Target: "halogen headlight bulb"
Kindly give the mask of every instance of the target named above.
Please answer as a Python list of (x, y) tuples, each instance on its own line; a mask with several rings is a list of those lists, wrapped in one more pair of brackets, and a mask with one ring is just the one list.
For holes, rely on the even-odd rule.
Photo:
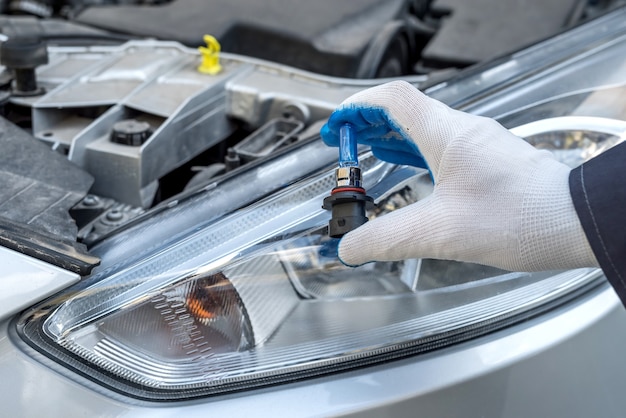
[(323, 200), (323, 208), (331, 211), (332, 215), (328, 227), (329, 235), (334, 238), (339, 238), (362, 225), (368, 220), (365, 214), (366, 209), (371, 209), (373, 205), (373, 199), (366, 195), (366, 191), (362, 186), (362, 174), (358, 164), (357, 143), (353, 126), (348, 123), (340, 127), (339, 138), (339, 163), (336, 172), (336, 184), (330, 195)]

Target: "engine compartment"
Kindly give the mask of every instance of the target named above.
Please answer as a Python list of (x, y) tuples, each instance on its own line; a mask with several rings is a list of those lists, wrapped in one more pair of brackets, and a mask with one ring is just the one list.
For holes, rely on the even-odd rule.
[(216, 75), (203, 74), (196, 69), (202, 62), (198, 52), (174, 42), (154, 41), (132, 41), (119, 46), (79, 47), (48, 47), (48, 63), (36, 68), (36, 89), (44, 94), (16, 94), (16, 83), (10, 81), (16, 69), (6, 69), (4, 115), (52, 150), (94, 177), (90, 192), (70, 212), (78, 224), (78, 240), (89, 244), (149, 209), (191, 190), (204, 187), (215, 178), (236, 172), (242, 167), (264, 159), (308, 137), (317, 135), (319, 124), (347, 96), (377, 82), (342, 79), (321, 76), (250, 58), (226, 54), (221, 55), (222, 71)]

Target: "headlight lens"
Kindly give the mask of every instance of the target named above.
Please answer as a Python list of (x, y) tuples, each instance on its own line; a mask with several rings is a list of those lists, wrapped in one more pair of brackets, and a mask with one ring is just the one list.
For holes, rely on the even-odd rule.
[[(471, 264), (429, 260), (372, 263), (354, 269), (345, 267), (336, 260), (336, 242), (325, 233), (329, 215), (320, 204), (334, 184), (333, 169), (324, 169), (247, 207), (209, 221), (190, 222), (200, 203), (210, 206), (234, 195), (236, 190), (218, 188), (104, 242), (99, 249), (104, 265), (91, 278), (23, 315), (17, 329), (27, 343), (68, 367), (112, 389), (134, 397), (153, 400), (178, 400), (288, 381), (405, 356), (445, 346), (498, 329), (554, 306), (603, 281), (601, 272), (592, 268), (565, 272), (513, 273)], [(596, 119), (597, 125), (551, 122), (546, 127), (518, 129), (534, 144), (559, 149), (557, 157), (575, 164), (596, 148), (621, 141), (626, 130), (624, 122)], [(378, 204), (374, 217), (421, 199), (432, 191), (428, 175), (421, 169), (389, 165), (365, 153), (361, 156), (365, 186)], [(320, 141), (284, 158), (304, 160), (325, 150)], [(256, 182), (271, 177), (286, 161), (277, 161), (257, 169)], [(118, 262), (121, 247), (126, 252), (141, 251)], [(172, 225), (187, 225), (177, 234), (171, 234)], [(621, 63), (626, 63), (626, 51), (621, 51)], [(608, 51), (598, 46), (598, 55)]]
[[(597, 281), (601, 274), (592, 268), (568, 272), (512, 273), (477, 265), (429, 260), (371, 263), (352, 270), (336, 260), (336, 241), (325, 234), (328, 214), (319, 204), (333, 184), (333, 169), (292, 186), (244, 210), (238, 211), (160, 250), (138, 263), (104, 274), (91, 285), (64, 295), (22, 319), (22, 332), (39, 346), (66, 354), (71, 366), (91, 377), (131, 395), (151, 399), (179, 399), (298, 378), (435, 348), (502, 327), (530, 310), (549, 307), (551, 303)], [(378, 201), (378, 215), (417, 200), (430, 192), (430, 181), (422, 169), (386, 165), (370, 155), (363, 158), (365, 184)]]

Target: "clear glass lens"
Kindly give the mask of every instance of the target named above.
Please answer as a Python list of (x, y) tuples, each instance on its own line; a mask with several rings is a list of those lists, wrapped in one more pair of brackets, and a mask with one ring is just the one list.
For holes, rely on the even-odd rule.
[[(352, 269), (341, 264), (336, 257), (337, 242), (325, 233), (329, 215), (319, 204), (332, 187), (335, 173), (332, 169), (293, 185), (247, 209), (238, 211), (131, 266), (113, 272), (76, 293), (52, 302), (49, 314), (26, 319), (25, 334), (40, 326), (47, 341), (82, 359), (78, 366), (102, 370), (102, 381), (116, 375), (116, 389), (141, 397), (175, 399), (287, 379), (294, 374), (317, 374), (327, 369), (354, 365), (374, 357), (395, 356), (400, 349), (425, 350), (441, 338), (467, 338), (476, 327), (491, 327), (529, 309), (538, 308), (598, 279), (600, 273), (591, 269), (560, 273), (512, 273), (477, 265), (429, 260), (371, 263)], [(432, 190), (428, 174), (422, 169), (393, 166), (366, 154), (362, 159), (364, 182), (378, 205), (369, 215), (371, 219), (426, 197)]]

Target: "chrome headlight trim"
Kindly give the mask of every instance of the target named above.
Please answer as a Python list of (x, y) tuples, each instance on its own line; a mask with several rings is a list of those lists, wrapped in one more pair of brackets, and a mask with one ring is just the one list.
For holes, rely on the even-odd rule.
[(602, 133), (620, 138), (620, 142), (626, 139), (626, 121), (600, 117), (570, 116), (564, 116), (540, 120), (516, 127), (509, 130), (515, 135), (524, 138), (532, 137), (536, 135), (559, 131), (582, 131)]

